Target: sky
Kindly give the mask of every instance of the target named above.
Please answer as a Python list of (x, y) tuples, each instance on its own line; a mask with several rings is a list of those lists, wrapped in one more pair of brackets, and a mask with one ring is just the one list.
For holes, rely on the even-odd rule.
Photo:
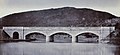
[(104, 11), (108, 12), (112, 14), (120, 17), (120, 0), (0, 0), (0, 18), (1, 18), (7, 15), (15, 13), (23, 12), (27, 11), (40, 10), (47, 9), (56, 8), (65, 7), (69, 7), (84, 8), (90, 8), (95, 10)]

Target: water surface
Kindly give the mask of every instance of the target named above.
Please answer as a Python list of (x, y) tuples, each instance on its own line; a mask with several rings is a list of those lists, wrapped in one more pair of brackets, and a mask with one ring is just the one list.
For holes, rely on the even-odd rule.
[(0, 44), (0, 55), (120, 55), (120, 50), (119, 46), (110, 44), (93, 43), (40, 43), (24, 42), (13, 42), (11, 43), (4, 43)]

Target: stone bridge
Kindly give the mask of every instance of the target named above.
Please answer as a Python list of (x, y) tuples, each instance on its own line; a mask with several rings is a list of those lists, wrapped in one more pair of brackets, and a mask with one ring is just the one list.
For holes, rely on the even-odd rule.
[(46, 40), (44, 41), (49, 42), (50, 38), (50, 36), (51, 36), (56, 33), (66, 33), (70, 35), (71, 35), (72, 39), (71, 42), (76, 42), (76, 36), (77, 36), (83, 33), (92, 33), (98, 36), (99, 38), (99, 43), (100, 41), (100, 40), (105, 38), (113, 31), (114, 31), (115, 28), (113, 27), (3, 27), (3, 30), (12, 38), (14, 38), (14, 35), (15, 33), (19, 36), (18, 39), (26, 39), (26, 37), (28, 34), (35, 33), (40, 33), (45, 35), (47, 37), (45, 38)]

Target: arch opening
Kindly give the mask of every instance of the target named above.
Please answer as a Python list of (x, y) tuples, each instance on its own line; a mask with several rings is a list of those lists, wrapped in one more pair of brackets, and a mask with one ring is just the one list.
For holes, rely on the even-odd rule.
[(26, 40), (34, 42), (42, 42), (42, 43), (46, 42), (46, 36), (44, 34), (35, 32), (33, 33), (27, 34), (25, 37)]
[(13, 39), (19, 39), (19, 33), (18, 32), (14, 32), (13, 35)]
[(99, 36), (93, 33), (87, 32), (86, 33), (82, 33), (76, 36), (76, 42), (81, 43), (98, 43), (99, 41)]
[(50, 42), (59, 43), (71, 43), (72, 41), (72, 36), (69, 34), (61, 32), (53, 34), (50, 36)]

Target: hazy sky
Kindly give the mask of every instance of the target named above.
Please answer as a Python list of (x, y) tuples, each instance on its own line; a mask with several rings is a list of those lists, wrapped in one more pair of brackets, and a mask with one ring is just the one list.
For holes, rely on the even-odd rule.
[(106, 11), (113, 14), (117, 16), (120, 16), (120, 0), (0, 0), (0, 17), (1, 17), (14, 13), (22, 12), (26, 11), (35, 10), (39, 10), (53, 8), (64, 7), (69, 6), (70, 7), (85, 8), (91, 8), (96, 10), (105, 11)]

